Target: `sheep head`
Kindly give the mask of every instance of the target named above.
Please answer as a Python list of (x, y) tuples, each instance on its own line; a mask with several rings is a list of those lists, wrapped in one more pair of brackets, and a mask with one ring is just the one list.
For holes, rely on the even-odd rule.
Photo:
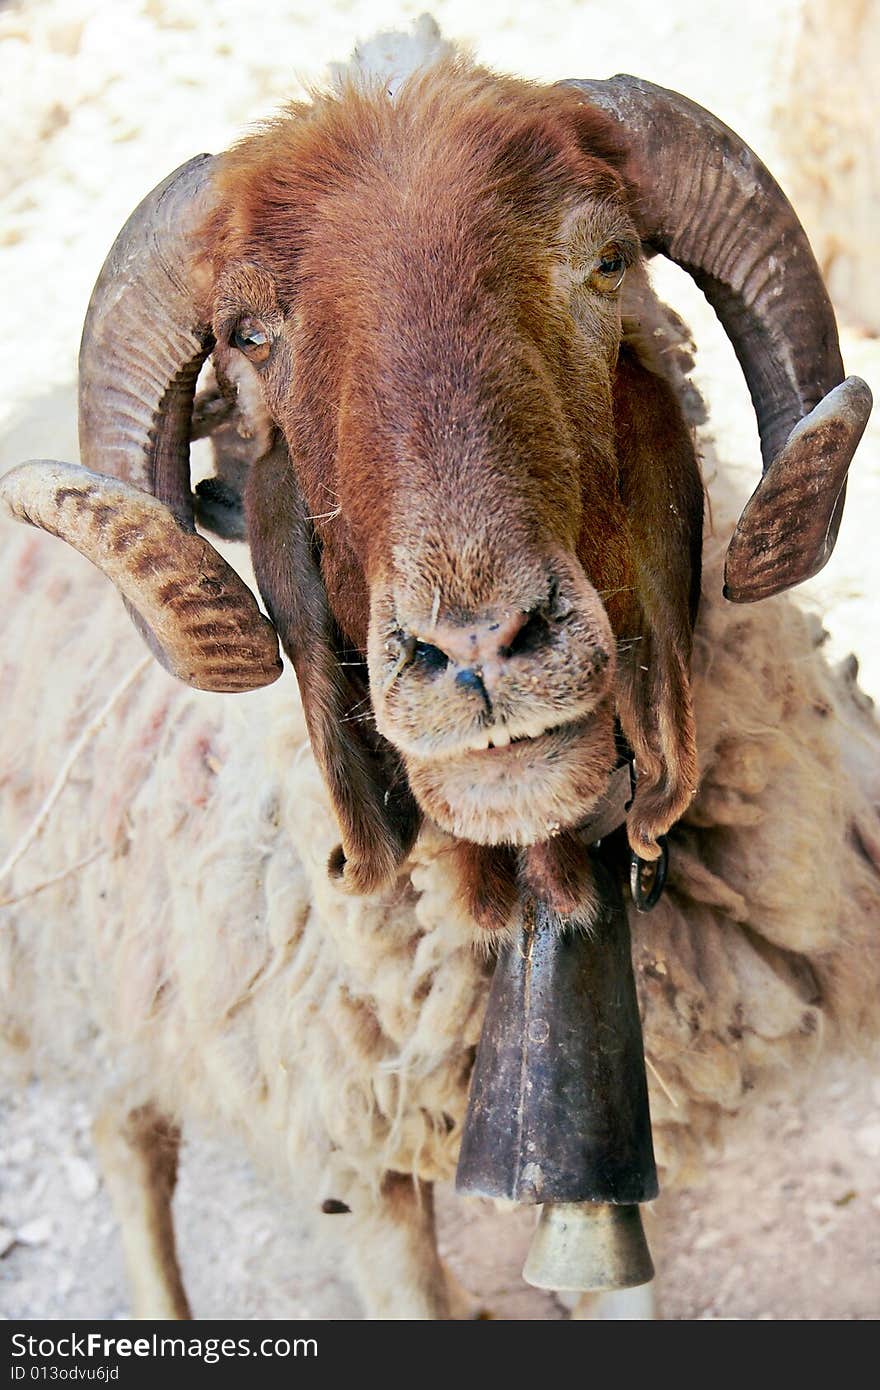
[[(318, 644), (303, 640), (299, 574), (279, 575), (276, 558), (295, 525), (308, 525), (338, 638), (333, 651), (351, 665), (367, 654), (369, 697), (361, 713), (403, 760), (407, 781), (423, 811), (458, 837), (485, 844), (532, 844), (582, 821), (604, 788), (615, 761), (614, 712), (635, 744), (648, 744), (629, 668), (641, 662), (638, 639), (652, 637), (667, 675), (677, 662), (677, 680), (656, 695), (675, 734), (660, 753), (666, 805), (646, 818), (634, 807), (634, 838), (647, 854), (690, 797), (695, 776), (686, 681), (693, 556), (698, 564), (702, 496), (694, 456), (671, 391), (650, 387), (679, 429), (666, 463), (666, 549), (687, 561), (656, 564), (663, 596), (648, 624), (638, 591), (651, 559), (640, 552), (650, 527), (631, 515), (655, 501), (627, 479), (637, 448), (618, 438), (615, 404), (630, 425), (636, 357), (619, 372), (622, 282), (641, 254), (625, 173), (627, 152), (609, 120), (564, 89), (546, 91), (481, 73), (441, 69), (407, 85), (394, 100), (356, 91), (283, 119), (224, 159), (216, 176), (217, 206), (202, 232), (215, 288), (211, 315), (222, 372), (243, 356), (259, 379), (267, 409), (282, 433), (292, 467), (256, 463), (248, 496), (250, 539), (260, 586), (307, 690), (315, 685)], [(279, 500), (298, 488), (301, 517), (279, 515)], [(630, 694), (618, 699), (618, 675)], [(617, 641), (626, 645), (618, 673)]]
[[(393, 99), (356, 88), (290, 111), (218, 161), (193, 161), (151, 196), (123, 231), (98, 284), (84, 335), (81, 397), (83, 462), (151, 492), (166, 504), (171, 534), (193, 532), (187, 458), (194, 378), (210, 349), (222, 377), (244, 380), (265, 409), (267, 446), (246, 484), (248, 533), (260, 590), (300, 681), (312, 742), (333, 798), (344, 842), (330, 869), (357, 891), (387, 882), (410, 848), (423, 812), (468, 844), (539, 846), (584, 822), (618, 758), (616, 722), (635, 754), (639, 786), (627, 819), (630, 844), (645, 858), (687, 805), (697, 783), (687, 667), (699, 586), (702, 491), (692, 443), (673, 387), (637, 330), (642, 246), (680, 259), (708, 292), (735, 344), (751, 387), (774, 482), (750, 503), (759, 523), (742, 522), (733, 597), (754, 598), (806, 577), (833, 545), (845, 472), (867, 414), (866, 387), (843, 378), (830, 307), (799, 223), (757, 159), (749, 224), (731, 192), (746, 161), (738, 138), (682, 98), (628, 79), (542, 89), (450, 62), (409, 81)], [(181, 664), (129, 584), (127, 598), (161, 659), (186, 680), (212, 685)], [(779, 242), (778, 295), (742, 249), (751, 225), (761, 227), (761, 256)], [(245, 631), (210, 621), (198, 638), (234, 665)], [(705, 234), (697, 224), (694, 192), (708, 168), (722, 216)], [(91, 480), (75, 507), (84, 535), (102, 502)], [(790, 521), (812, 498), (812, 551)], [(259, 684), (275, 672), (265, 655), (243, 661)], [(761, 577), (750, 592), (749, 555)], [(546, 860), (530, 850), (533, 876)]]

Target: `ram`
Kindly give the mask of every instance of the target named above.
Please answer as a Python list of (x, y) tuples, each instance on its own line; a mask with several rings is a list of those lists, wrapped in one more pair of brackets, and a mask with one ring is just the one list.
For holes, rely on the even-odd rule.
[[(495, 944), (513, 938), (533, 900), (587, 939), (602, 917), (602, 873), (634, 860), (637, 876), (669, 853), (668, 889), (647, 924), (634, 913), (632, 931), (658, 1159), (669, 1181), (696, 1163), (723, 1118), (810, 1062), (822, 1040), (866, 1043), (877, 1034), (880, 829), (869, 792), (879, 733), (849, 679), (828, 669), (810, 624), (780, 592), (817, 571), (832, 552), (849, 465), (871, 405), (866, 385), (843, 374), (833, 314), (801, 226), (767, 170), (729, 129), (685, 98), (631, 77), (544, 87), (497, 76), (438, 45), (415, 70), (372, 79), (358, 64), (222, 156), (195, 158), (148, 195), (119, 235), (91, 299), (80, 360), (81, 467), (41, 460), (17, 467), (0, 484), (10, 514), (70, 542), (111, 579), (164, 670), (138, 657), (116, 597), (97, 575), (34, 536), (4, 547), (4, 619), (3, 831), (15, 880), (2, 916), (5, 1034), (30, 1069), (82, 1075), (97, 1103), (96, 1139), (121, 1222), (138, 1314), (187, 1316), (170, 1218), (179, 1126), (196, 1113), (244, 1137), (263, 1164), (333, 1220), (372, 1316), (445, 1317), (451, 1308), (433, 1233), (430, 1186), (455, 1172)], [(703, 489), (692, 429), (699, 412), (683, 325), (652, 295), (643, 261), (658, 251), (685, 267), (711, 300), (740, 358), (757, 413), (766, 470), (726, 552), (703, 536)], [(230, 564), (194, 528), (246, 536), (267, 619)], [(193, 433), (214, 433), (218, 476), (191, 492), (188, 451)], [(219, 388), (195, 399), (197, 378), (210, 354)], [(633, 765), (635, 781), (613, 815), (617, 769)], [(278, 636), (297, 675), (279, 682)]]

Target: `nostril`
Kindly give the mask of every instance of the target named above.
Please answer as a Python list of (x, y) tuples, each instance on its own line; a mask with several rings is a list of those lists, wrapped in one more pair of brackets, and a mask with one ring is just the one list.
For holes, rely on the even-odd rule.
[(420, 641), (415, 641), (412, 653), (412, 662), (428, 672), (438, 672), (444, 670), (449, 665), (449, 657), (437, 646)]
[(550, 628), (544, 611), (535, 609), (530, 615), (522, 615), (522, 623), (506, 645), (499, 647), (499, 654), (506, 659), (514, 656), (525, 655), (538, 651), (547, 646), (550, 639)]

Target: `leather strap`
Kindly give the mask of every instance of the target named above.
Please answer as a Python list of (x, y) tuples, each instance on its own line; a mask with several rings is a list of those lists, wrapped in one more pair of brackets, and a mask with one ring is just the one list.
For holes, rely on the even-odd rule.
[(634, 787), (633, 769), (631, 761), (626, 761), (617, 767), (610, 777), (607, 788), (597, 803), (587, 821), (579, 828), (578, 833), (587, 845), (593, 845), (620, 827), (625, 821), (627, 812), (632, 802)]

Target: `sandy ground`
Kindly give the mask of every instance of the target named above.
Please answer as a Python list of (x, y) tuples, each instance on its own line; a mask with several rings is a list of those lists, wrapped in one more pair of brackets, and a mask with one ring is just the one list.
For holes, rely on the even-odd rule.
[[(92, 283), (113, 237), (134, 203), (172, 167), (200, 149), (218, 149), (333, 59), (344, 59), (356, 37), (413, 20), (422, 4), (335, 3), (317, 8), (276, 0), (214, 0), (207, 6), (188, 0), (0, 0), (0, 291), (5, 331), (0, 337), (0, 470), (29, 455), (75, 458), (75, 361), (79, 330)], [(869, 1066), (835, 1063), (811, 1077), (807, 1098), (762, 1108), (716, 1161), (700, 1189), (663, 1198), (646, 1220), (658, 1267), (660, 1312), (667, 1318), (876, 1318), (880, 1309), (880, 1082)], [(484, 61), (542, 79), (631, 71), (686, 92), (730, 122), (774, 164), (780, 147), (775, 120), (790, 77), (788, 59), (804, 0), (677, 0), (661, 8), (651, 0), (618, 0), (614, 7), (561, 0), (517, 4), (448, 2), (432, 6), (445, 32), (470, 42)], [(0, 1311), (8, 1318), (125, 1316), (126, 1293), (112, 1216), (94, 1164), (83, 1101), (34, 1086), (0, 1101)], [(347, 1318), (360, 1316), (353, 1295), (285, 1195), (269, 1188), (221, 1138), (194, 1135), (186, 1148), (177, 1205), (181, 1255), (194, 1309), (198, 1317)], [(880, 426), (874, 423), (854, 470), (847, 513), (834, 562), (803, 596), (822, 610), (836, 653), (859, 652), (865, 689), (880, 696), (880, 646), (876, 638), (880, 556), (874, 537), (880, 506)], [(442, 1244), (455, 1271), (496, 1317), (561, 1318), (562, 1304), (523, 1285), (518, 1275), (530, 1231), (528, 1213), (507, 1217), (444, 1193), (440, 1205)], [(749, 496), (759, 456), (748, 396), (729, 346), (692, 284), (672, 267), (659, 268), (661, 286), (695, 328), (700, 346), (700, 379), (713, 406), (710, 426)], [(844, 324), (844, 355), (849, 369), (880, 385), (880, 343)]]

